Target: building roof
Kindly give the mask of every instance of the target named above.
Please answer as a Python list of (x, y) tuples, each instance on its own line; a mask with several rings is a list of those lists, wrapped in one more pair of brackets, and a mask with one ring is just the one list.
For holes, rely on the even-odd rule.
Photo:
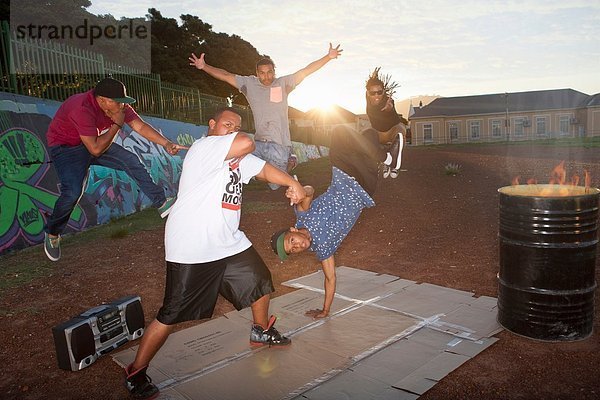
[(288, 117), (291, 119), (306, 119), (306, 113), (302, 112), (302, 111), (290, 106), (288, 106)]
[(410, 119), (439, 116), (450, 116), (494, 114), (509, 112), (522, 112), (546, 110), (579, 108), (588, 106), (590, 99), (594, 97), (572, 89), (557, 89), (551, 90), (493, 94), (457, 97), (438, 98), (422, 108), (415, 108), (415, 113)]
[(600, 93), (590, 96), (588, 103), (585, 105), (590, 106), (600, 106)]

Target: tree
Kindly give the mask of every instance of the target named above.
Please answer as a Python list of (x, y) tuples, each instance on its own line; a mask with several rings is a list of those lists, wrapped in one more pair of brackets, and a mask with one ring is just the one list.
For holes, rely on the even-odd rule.
[(164, 81), (190, 86), (197, 87), (201, 92), (221, 97), (232, 97), (237, 104), (247, 104), (245, 97), (235, 95), (239, 92), (229, 85), (195, 69), (189, 65), (188, 58), (191, 53), (200, 54), (205, 52), (207, 60), (210, 64), (237, 74), (246, 75), (254, 74), (256, 61), (261, 57), (255, 48), (239, 36), (213, 32), (211, 25), (204, 22), (196, 16), (188, 14), (181, 15), (182, 25), (178, 25), (175, 19), (163, 17), (158, 10), (151, 8), (147, 17), (151, 21), (152, 41), (152, 72), (159, 73)]
[[(135, 23), (150, 23), (150, 55), (151, 72), (160, 74), (162, 81), (197, 88), (200, 92), (224, 98), (231, 98), (236, 104), (248, 105), (246, 100), (236, 89), (221, 81), (215, 79), (189, 65), (188, 58), (192, 52), (198, 55), (205, 52), (208, 64), (225, 69), (235, 74), (246, 75), (254, 75), (256, 63), (261, 56), (254, 46), (237, 35), (214, 32), (211, 24), (202, 21), (199, 17), (188, 14), (181, 15), (181, 25), (175, 18), (165, 18), (157, 8), (150, 8), (144, 17), (130, 19)], [(117, 26), (131, 20), (124, 18), (118, 20), (110, 14), (100, 15), (91, 14), (87, 9), (91, 4), (91, 0), (47, 0), (41, 1), (27, 0), (20, 3), (17, 23), (41, 25), (78, 25), (84, 22), (102, 27), (109, 25)], [(148, 56), (147, 52), (133, 48), (124, 40), (99, 40), (92, 45), (85, 39), (80, 41), (67, 39), (68, 44), (93, 52), (103, 54), (105, 60), (114, 64), (134, 67), (147, 64)], [(7, 2), (3, 2), (0, 11), (8, 19), (11, 14)], [(63, 79), (53, 77), (52, 82), (64, 85)], [(58, 37), (51, 41), (61, 41)]]
[[(109, 61), (119, 64), (124, 64), (134, 68), (140, 64), (140, 59), (135, 57), (143, 57), (135, 48), (140, 42), (135, 36), (132, 40), (128, 40), (127, 30), (121, 38), (114, 39), (107, 37), (105, 28), (109, 25), (118, 29), (118, 25), (128, 25), (129, 19), (116, 20), (111, 14), (97, 16), (86, 10), (91, 4), (91, 0), (47, 0), (43, 1), (27, 0), (19, 3), (19, 7), (11, 15), (11, 29), (15, 30), (17, 26), (25, 27), (27, 36), (34, 39), (39, 39), (62, 43), (88, 51), (102, 55)], [(96, 29), (101, 29), (102, 33), (98, 39), (92, 37), (91, 28)], [(132, 20), (136, 26), (146, 22), (143, 17)]]

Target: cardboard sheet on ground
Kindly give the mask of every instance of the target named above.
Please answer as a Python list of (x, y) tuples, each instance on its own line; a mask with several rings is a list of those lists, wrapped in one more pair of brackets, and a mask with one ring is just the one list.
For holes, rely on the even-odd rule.
[(355, 373), (350, 370), (333, 378), (325, 384), (315, 388), (308, 392), (304, 393), (300, 399), (321, 400), (346, 400), (353, 399), (357, 400), (364, 399), (391, 400), (415, 400), (420, 396), (386, 385), (382, 385), (381, 381), (371, 379), (360, 373)]
[[(300, 290), (272, 299), (269, 311), (278, 317), (276, 325), (279, 331), (291, 337), (293, 345), (283, 348), (251, 348), (248, 341), (252, 318), (250, 309), (236, 311), (173, 334), (152, 362), (148, 372), (161, 391), (160, 398), (177, 400), (238, 398), (263, 399), (415, 399), (456, 368), (498, 340), (490, 336), (502, 329), (496, 322), (496, 299), (488, 297), (475, 298), (470, 293), (428, 284), (420, 284), (395, 277), (346, 267), (336, 269), (338, 286), (330, 317), (324, 320), (314, 320), (304, 315), (305, 311), (322, 307), (323, 298), (323, 273), (319, 272), (283, 283)], [(123, 366), (132, 362), (137, 346), (112, 355), (116, 362)]]
[[(341, 266), (336, 269), (336, 295), (340, 298), (367, 300), (377, 296), (388, 294), (381, 291), (384, 289), (395, 287), (384, 285), (399, 279), (394, 276), (365, 271)], [(315, 290), (323, 291), (323, 276), (322, 272), (317, 272), (306, 276), (285, 282), (286, 286), (301, 288), (308, 288)]]

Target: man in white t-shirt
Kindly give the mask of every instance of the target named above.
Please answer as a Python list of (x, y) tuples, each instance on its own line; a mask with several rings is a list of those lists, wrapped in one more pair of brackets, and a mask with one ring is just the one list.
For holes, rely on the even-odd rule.
[(288, 346), (292, 340), (281, 335), (274, 326), (275, 318), (268, 315), (270, 295), (274, 290), (270, 272), (244, 233), (239, 230), (243, 184), (254, 178), (289, 187), (285, 194), (294, 204), (306, 198), (306, 194), (301, 184), (286, 173), (253, 155), (254, 142), (248, 135), (238, 132), (241, 126), (241, 116), (232, 108), (220, 109), (209, 122), (208, 135), (194, 142), (185, 157), (177, 199), (170, 212), (165, 229), (165, 246), (167, 274), (164, 300), (156, 318), (146, 329), (134, 362), (126, 368), (126, 385), (133, 398), (150, 399), (158, 396), (158, 389), (146, 374), (147, 366), (168, 337), (176, 323), (211, 318), (219, 293), (239, 310), (251, 306), (254, 321), (250, 335), (251, 345)]
[[(214, 77), (231, 85), (244, 94), (250, 105), (254, 116), (256, 149), (254, 154), (272, 164), (283, 171), (287, 171), (288, 161), (291, 154), (291, 142), (288, 117), (288, 105), (287, 101), (289, 93), (309, 75), (317, 71), (330, 61), (339, 57), (343, 51), (338, 44), (335, 49), (330, 42), (328, 53), (324, 56), (292, 74), (276, 78), (274, 62), (269, 58), (261, 58), (256, 65), (256, 76), (242, 76), (207, 64), (204, 60), (205, 54), (203, 53), (198, 57), (193, 53), (189, 58), (190, 64)], [(270, 188), (275, 191), (280, 185), (269, 183)]]

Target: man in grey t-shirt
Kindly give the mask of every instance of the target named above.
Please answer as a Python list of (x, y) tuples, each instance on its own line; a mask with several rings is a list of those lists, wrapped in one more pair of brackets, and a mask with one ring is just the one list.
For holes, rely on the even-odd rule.
[[(229, 84), (237, 89), (245, 95), (253, 112), (256, 130), (255, 135), (256, 149), (254, 154), (285, 172), (291, 152), (291, 143), (288, 119), (288, 105), (287, 101), (289, 93), (309, 75), (323, 67), (327, 62), (340, 56), (342, 51), (339, 44), (334, 48), (330, 42), (328, 53), (321, 58), (311, 63), (293, 74), (280, 77), (275, 77), (275, 66), (272, 60), (268, 58), (264, 58), (258, 61), (256, 67), (256, 76), (244, 76), (233, 74), (223, 69), (208, 65), (204, 60), (205, 55), (203, 52), (198, 58), (194, 53), (189, 58), (190, 64), (216, 78)], [(275, 191), (279, 186), (270, 182), (269, 187)]]

